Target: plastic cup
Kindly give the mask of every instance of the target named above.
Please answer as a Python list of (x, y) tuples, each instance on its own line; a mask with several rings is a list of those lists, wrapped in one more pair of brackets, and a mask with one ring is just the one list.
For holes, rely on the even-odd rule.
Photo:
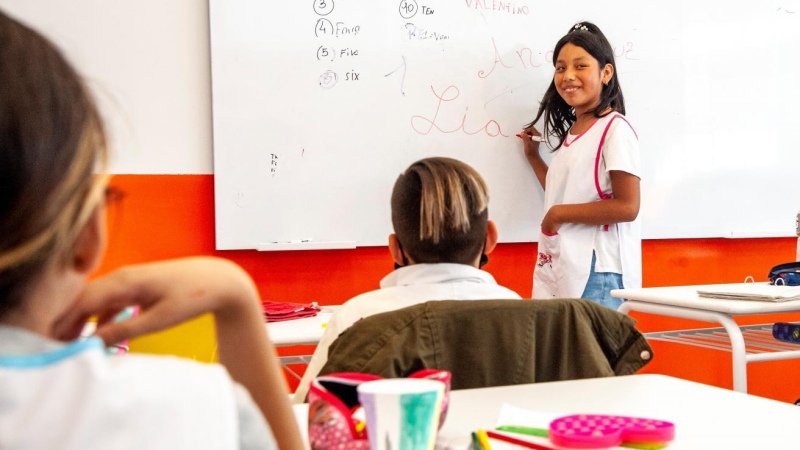
[(439, 381), (427, 379), (407, 379), (387, 379), (372, 381), (360, 384), (357, 388), (359, 399), (366, 416), (366, 427), (371, 450), (434, 450), (445, 384)]

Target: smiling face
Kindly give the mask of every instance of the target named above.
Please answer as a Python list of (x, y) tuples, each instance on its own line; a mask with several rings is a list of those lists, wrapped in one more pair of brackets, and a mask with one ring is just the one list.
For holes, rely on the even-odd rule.
[(601, 68), (598, 61), (584, 49), (571, 43), (567, 43), (560, 49), (555, 66), (554, 83), (557, 91), (567, 104), (574, 108), (577, 117), (581, 117), (585, 113), (591, 111), (599, 104), (604, 83), (611, 79), (613, 72), (613, 67), (610, 63)]

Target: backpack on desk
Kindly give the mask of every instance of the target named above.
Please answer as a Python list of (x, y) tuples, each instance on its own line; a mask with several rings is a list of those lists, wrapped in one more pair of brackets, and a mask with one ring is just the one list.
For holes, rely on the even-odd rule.
[(770, 284), (777, 285), (796, 286), (800, 285), (800, 261), (796, 261), (777, 265), (770, 270), (768, 277), (770, 281)]

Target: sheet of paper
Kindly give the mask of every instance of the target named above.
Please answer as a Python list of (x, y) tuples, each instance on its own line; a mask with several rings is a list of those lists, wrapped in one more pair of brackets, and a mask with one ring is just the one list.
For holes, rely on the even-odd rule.
[(773, 285), (758, 283), (741, 283), (743, 284), (725, 286), (724, 289), (716, 290), (698, 290), (698, 296), (702, 297), (723, 299), (760, 301), (779, 302), (795, 300), (800, 300), (800, 286), (791, 286)]

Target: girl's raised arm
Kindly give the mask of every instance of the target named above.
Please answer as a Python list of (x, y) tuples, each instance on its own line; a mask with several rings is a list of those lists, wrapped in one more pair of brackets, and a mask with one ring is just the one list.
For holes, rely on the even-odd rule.
[[(267, 420), (281, 450), (303, 449), (303, 443), (289, 400), (287, 386), (273, 347), (267, 335), (259, 295), (249, 275), (236, 264), (221, 258), (196, 257), (125, 267), (90, 283), (80, 299), (70, 311), (57, 325), (54, 336), (69, 339), (91, 315), (100, 318), (96, 334), (108, 344), (162, 330), (206, 313), (213, 313), (215, 323), (220, 362), (226, 367), (232, 378), (247, 389)], [(110, 321), (119, 310), (131, 305), (140, 305), (140, 314), (132, 319), (116, 323)]]

